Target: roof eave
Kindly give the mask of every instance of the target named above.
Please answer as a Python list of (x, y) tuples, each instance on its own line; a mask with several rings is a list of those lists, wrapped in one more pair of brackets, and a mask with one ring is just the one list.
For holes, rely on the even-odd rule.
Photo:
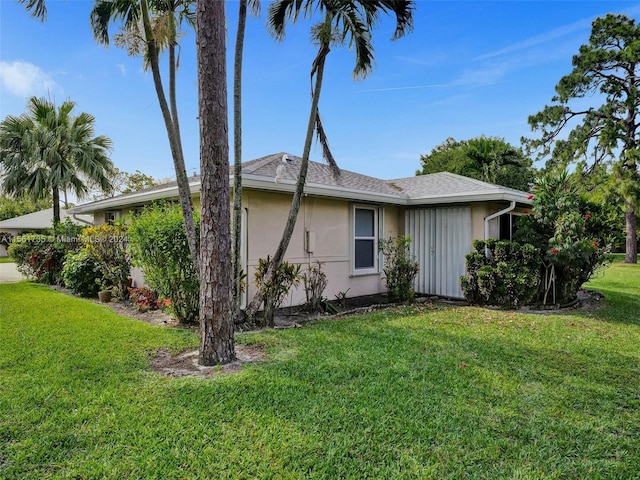
[(527, 196), (509, 192), (488, 192), (484, 193), (477, 193), (455, 194), (409, 198), (407, 204), (411, 206), (440, 204), (445, 203), (460, 203), (475, 202), (498, 201), (514, 201), (519, 204), (530, 206), (533, 204), (533, 201), (527, 198)]

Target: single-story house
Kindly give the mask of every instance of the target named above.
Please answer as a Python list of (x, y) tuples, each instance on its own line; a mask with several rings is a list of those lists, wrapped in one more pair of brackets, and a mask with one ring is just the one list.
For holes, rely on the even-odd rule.
[[(36, 232), (45, 230), (53, 227), (53, 207), (36, 212), (0, 221), (0, 232), (10, 234), (14, 237), (24, 232)], [(60, 209), (60, 217), (63, 222), (67, 217), (73, 222), (79, 225), (89, 226), (93, 224), (93, 215), (80, 215), (74, 214), (69, 210)], [(0, 257), (7, 256), (6, 248), (0, 244)]]
[[(465, 272), (465, 254), (471, 251), (473, 238), (511, 238), (514, 215), (521, 215), (532, 203), (527, 193), (449, 173), (441, 173), (390, 180), (384, 180), (344, 170), (336, 177), (325, 163), (310, 162), (305, 191), (294, 233), (286, 255), (287, 262), (305, 265), (320, 261), (329, 281), (324, 294), (329, 299), (345, 291), (351, 297), (385, 292), (382, 258), (377, 249), (378, 239), (407, 234), (412, 236), (411, 253), (419, 260), (420, 270), (415, 285), (417, 293), (456, 298), (462, 297), (459, 279)], [(283, 231), (296, 181), (301, 159), (285, 153), (278, 153), (243, 163), (242, 176), (243, 234), (242, 243), (243, 264), (249, 280), (248, 298), (255, 292), (253, 277), (259, 259), (273, 254)], [(134, 212), (154, 200), (178, 198), (177, 184), (173, 182), (143, 190), (74, 207), (71, 211), (76, 214), (93, 214), (95, 224), (109, 222)], [(295, 305), (305, 302), (304, 286), (299, 286), (286, 303)], [(195, 205), (199, 205), (200, 178), (196, 176), (189, 178)]]

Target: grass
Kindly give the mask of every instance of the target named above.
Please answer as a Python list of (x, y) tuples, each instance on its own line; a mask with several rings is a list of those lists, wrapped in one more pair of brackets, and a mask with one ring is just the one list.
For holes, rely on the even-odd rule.
[(7, 263), (14, 263), (14, 260), (10, 257), (0, 257), (0, 264)]
[(168, 379), (148, 370), (152, 353), (162, 346), (176, 351), (198, 345), (193, 333), (151, 326), (117, 316), (104, 307), (28, 283), (0, 285), (0, 478), (360, 478), (623, 479), (638, 478), (640, 451), (640, 319), (640, 267), (617, 263), (590, 284), (606, 294), (604, 309), (553, 315), (538, 315), (460, 307), (406, 308), (317, 323), (300, 329), (239, 335), (239, 342), (265, 346), (271, 361), (245, 366), (239, 373), (207, 379)]

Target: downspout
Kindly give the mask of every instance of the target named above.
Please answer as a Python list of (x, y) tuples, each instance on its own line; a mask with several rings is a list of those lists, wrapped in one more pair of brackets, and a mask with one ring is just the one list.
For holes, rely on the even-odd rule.
[[(511, 201), (508, 207), (495, 213), (490, 215), (484, 219), (484, 240), (486, 241), (489, 236), (489, 222), (493, 219), (510, 212), (516, 209), (516, 201)], [(485, 256), (488, 256), (488, 250), (489, 249), (485, 248)]]
[(77, 215), (76, 213), (72, 213), (71, 215), (74, 220), (78, 222), (83, 223), (89, 226), (93, 226), (93, 223), (77, 217), (76, 215)]

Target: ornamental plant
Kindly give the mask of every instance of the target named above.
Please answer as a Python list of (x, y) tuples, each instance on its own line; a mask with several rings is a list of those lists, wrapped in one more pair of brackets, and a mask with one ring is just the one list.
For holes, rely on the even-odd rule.
[(461, 286), (466, 299), (472, 304), (481, 305), (495, 305), (508, 308), (519, 308), (528, 303), (536, 296), (540, 279), (540, 259), (538, 253), (533, 245), (527, 244), (522, 245), (516, 242), (488, 239), (487, 241), (475, 240), (473, 244), (474, 250), (466, 256), (466, 275), (461, 278)]
[(410, 235), (394, 237), (379, 240), (378, 249), (384, 256), (384, 267), (385, 281), (388, 291), (388, 295), (391, 300), (403, 302), (413, 300), (415, 294), (414, 289), (414, 282), (419, 270), (419, 263), (409, 254), (409, 249), (412, 239)]
[[(182, 213), (179, 205), (168, 203), (157, 203), (145, 208), (141, 214), (132, 218), (128, 229), (129, 249), (134, 264), (143, 270), (145, 281), (160, 297), (170, 300), (172, 311), (181, 324), (197, 324), (199, 317), (199, 283), (188, 246)], [(199, 231), (199, 217), (195, 214), (196, 230)]]
[(536, 249), (541, 260), (540, 283), (536, 299), (541, 304), (563, 304), (575, 299), (579, 289), (601, 267), (607, 263), (611, 246), (615, 240), (615, 213), (605, 205), (597, 204), (580, 195), (571, 183), (567, 171), (557, 175), (547, 174), (540, 178), (535, 188), (533, 210), (518, 220), (515, 239), (532, 244)]
[(298, 286), (302, 278), (301, 272), (301, 268), (299, 264), (291, 264), (285, 261), (281, 263), (275, 272), (271, 280), (265, 280), (266, 273), (271, 260), (269, 256), (265, 259), (260, 258), (259, 262), (254, 274), (255, 278), (256, 286), (264, 292), (263, 326), (268, 327), (273, 327), (275, 323), (274, 319), (275, 315), (275, 311), (282, 303), (285, 297), (293, 286)]
[(128, 287), (131, 264), (131, 259), (128, 249), (127, 227), (123, 224), (112, 225), (104, 224), (98, 226), (90, 227), (83, 230), (79, 237), (82, 244), (82, 248), (97, 264), (102, 275), (102, 289), (109, 287), (116, 298), (123, 299), (128, 298)]

